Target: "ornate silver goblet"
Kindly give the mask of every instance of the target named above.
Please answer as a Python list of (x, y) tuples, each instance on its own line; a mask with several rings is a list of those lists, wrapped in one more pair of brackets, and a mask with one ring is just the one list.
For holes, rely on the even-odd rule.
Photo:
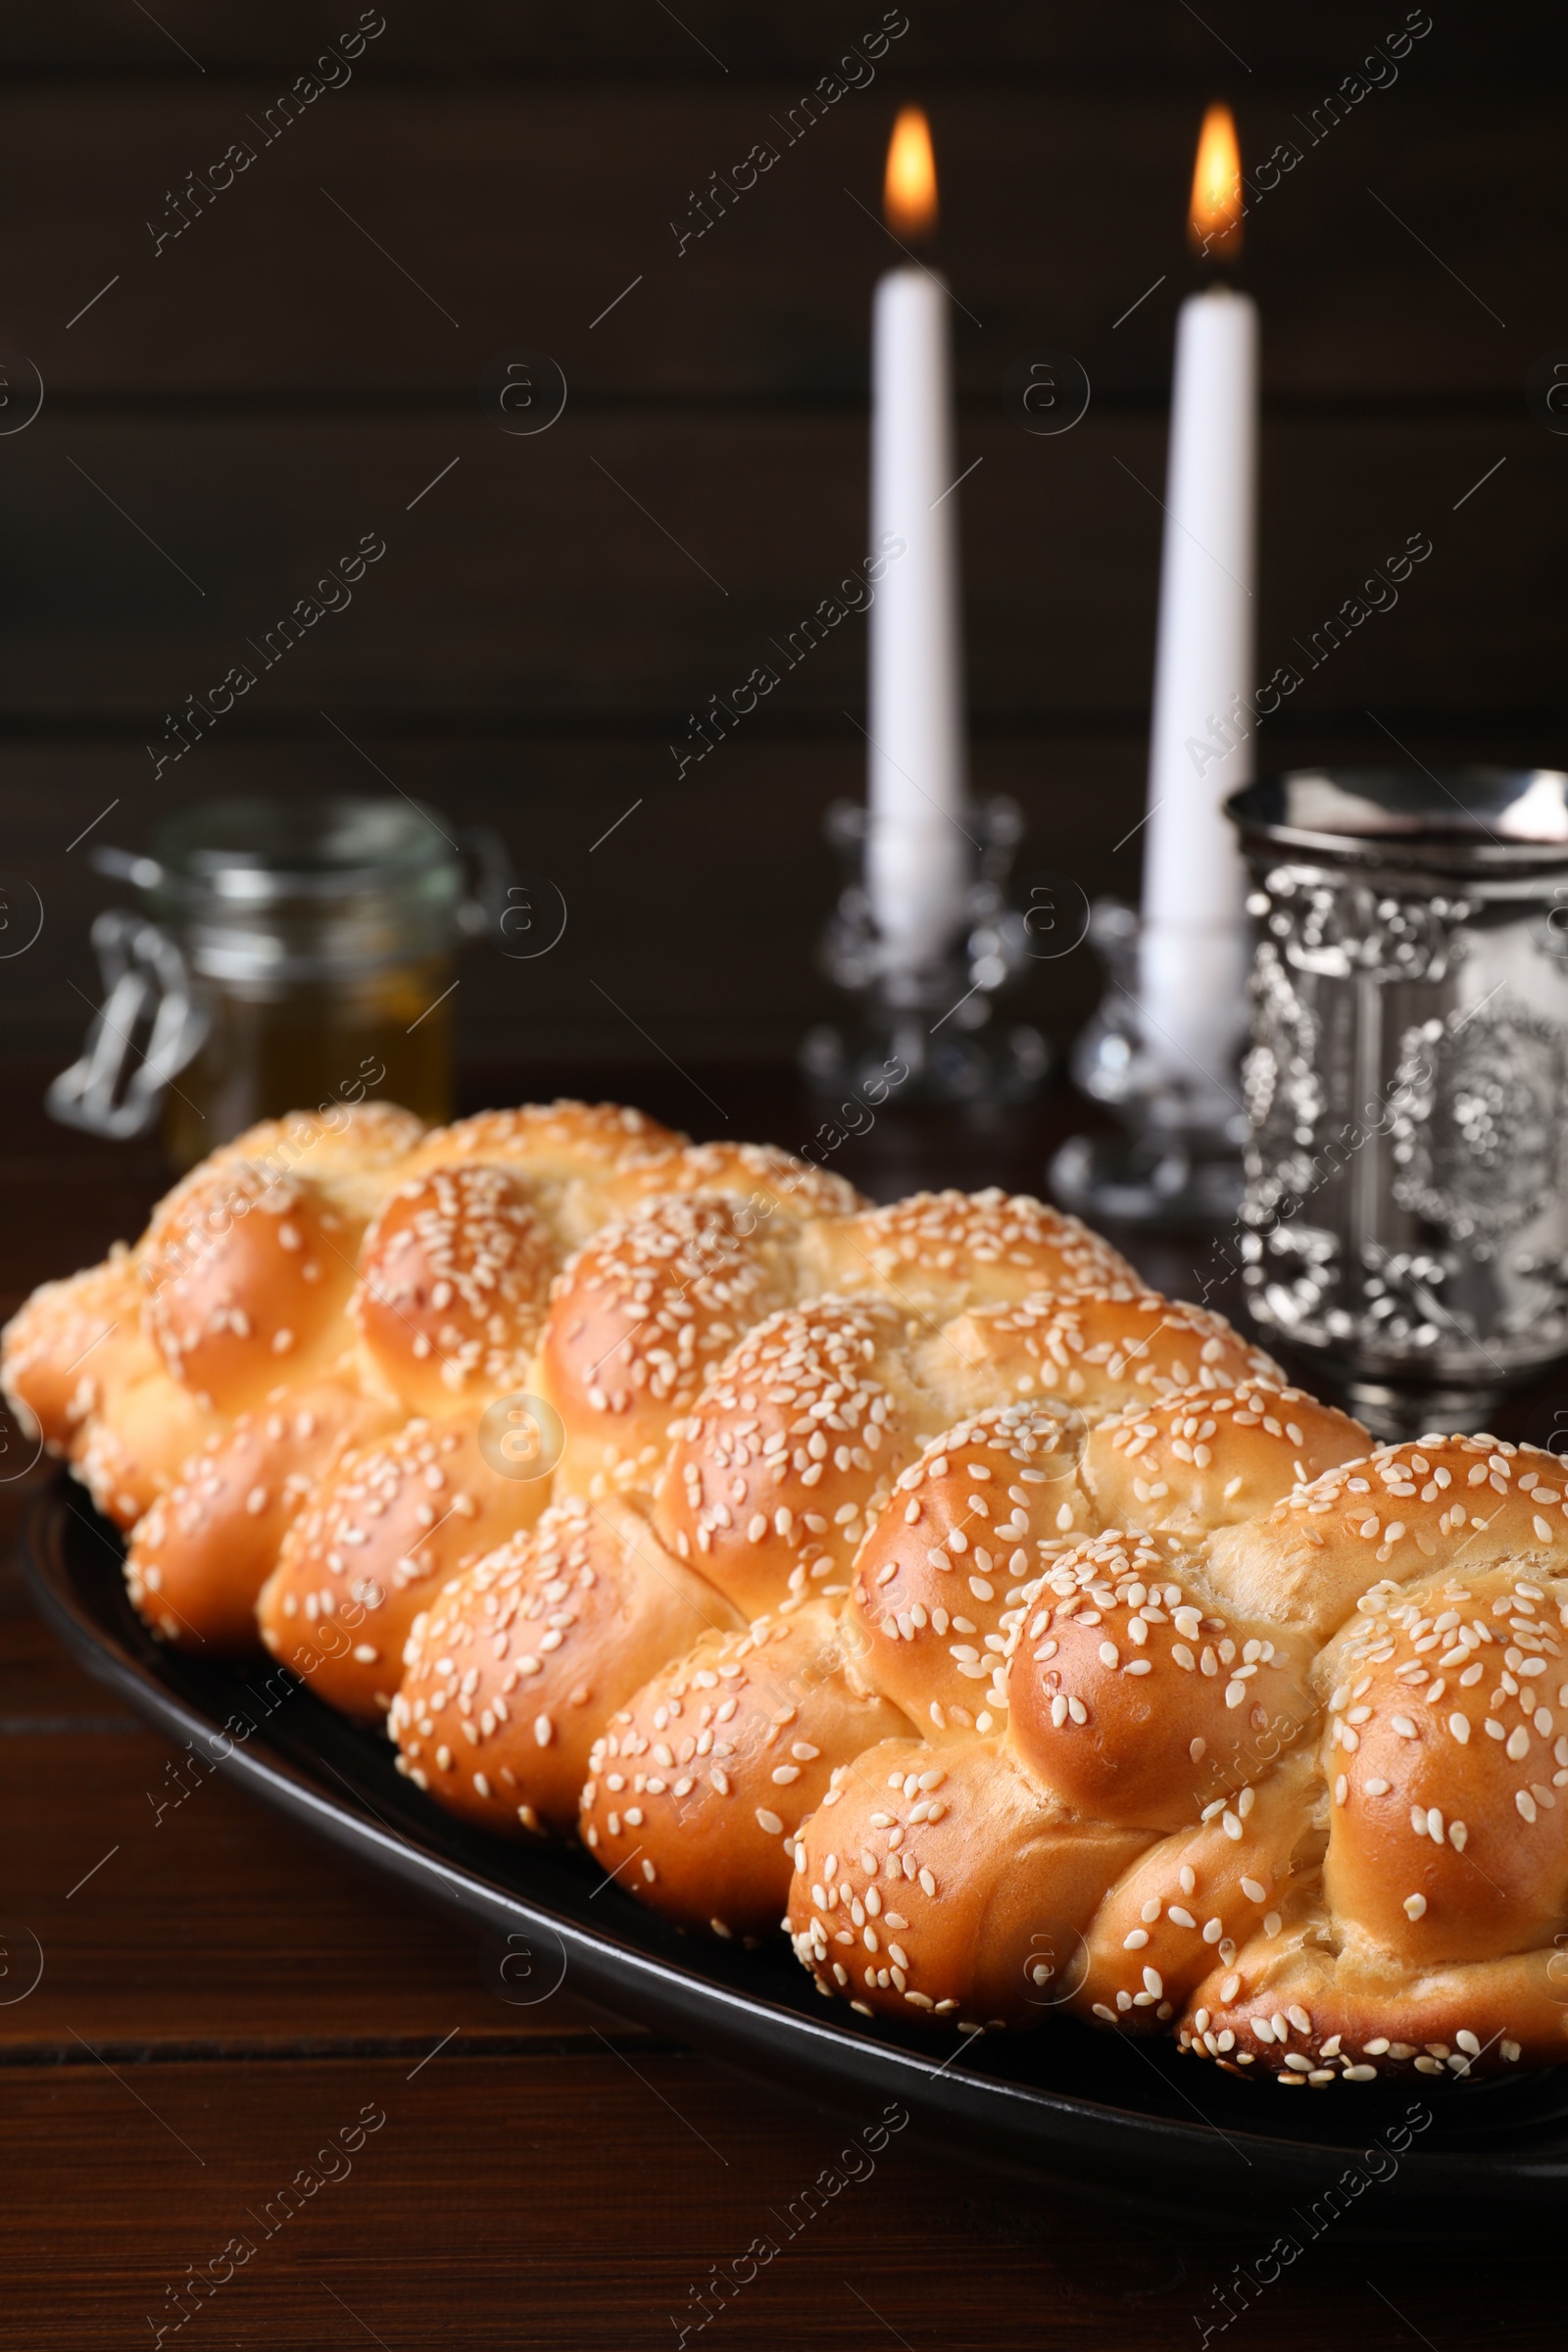
[(1227, 803), (1250, 866), (1258, 938), (1251, 978), (1251, 1044), (1244, 1067), (1250, 1130), (1237, 1238), (1252, 1314), (1385, 1435), (1482, 1425), (1498, 1399), (1568, 1351), (1568, 779), (1557, 770), (1303, 769), (1250, 785)]

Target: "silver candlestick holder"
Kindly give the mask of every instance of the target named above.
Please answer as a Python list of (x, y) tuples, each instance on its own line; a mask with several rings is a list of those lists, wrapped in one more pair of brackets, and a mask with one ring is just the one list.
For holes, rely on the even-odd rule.
[(929, 961), (913, 968), (897, 956), (878, 928), (866, 880), (866, 853), (872, 820), (864, 805), (840, 801), (829, 808), (824, 830), (846, 867), (845, 884), (821, 941), (820, 961), (828, 976), (853, 1002), (845, 1019), (809, 1030), (800, 1059), (807, 1078), (823, 1093), (878, 1087), (887, 1093), (889, 1066), (901, 1065), (906, 1074), (895, 1082), (899, 1101), (965, 1104), (1019, 1102), (1038, 1092), (1050, 1068), (1050, 1048), (1038, 1030), (1027, 1023), (998, 1024), (995, 1003), (1043, 953), (1027, 914), (1008, 904), (1005, 887), (1024, 826), (1017, 804), (1001, 795), (965, 808), (962, 827), (977, 846), (971, 878), (951, 945)]
[(1114, 1114), (1114, 1129), (1073, 1137), (1057, 1151), (1049, 1168), (1052, 1191), (1063, 1204), (1096, 1221), (1107, 1219), (1152, 1228), (1205, 1228), (1224, 1225), (1235, 1217), (1243, 1196), (1242, 1149), (1248, 1130), (1239, 1067), (1245, 1016), (1238, 1004), (1235, 1049), (1222, 1070), (1210, 1071), (1173, 1049), (1142, 993), (1140, 915), (1129, 906), (1107, 897), (1091, 909), (1088, 936), (1106, 969), (1104, 998), (1074, 1045), (1069, 1066), (1080, 1090)]

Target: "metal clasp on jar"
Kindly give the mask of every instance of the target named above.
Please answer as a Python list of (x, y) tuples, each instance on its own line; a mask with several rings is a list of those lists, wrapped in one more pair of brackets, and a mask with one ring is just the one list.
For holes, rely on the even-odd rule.
[(97, 915), (89, 933), (103, 972), (104, 1000), (92, 1019), (81, 1056), (50, 1083), (45, 1099), (47, 1110), (56, 1120), (117, 1141), (145, 1136), (157, 1122), (164, 1089), (199, 1051), (209, 1022), (195, 996), (185, 959), (174, 942), (151, 920), (128, 909), (107, 909)]

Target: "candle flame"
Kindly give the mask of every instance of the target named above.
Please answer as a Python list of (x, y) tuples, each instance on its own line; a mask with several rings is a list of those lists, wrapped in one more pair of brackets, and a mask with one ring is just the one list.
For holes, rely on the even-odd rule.
[(1204, 256), (1211, 251), (1230, 261), (1239, 254), (1242, 240), (1243, 194), (1239, 146), (1232, 113), (1226, 105), (1217, 102), (1207, 108), (1200, 132), (1191, 197), (1189, 232), (1194, 249)]
[(937, 181), (928, 121), (922, 108), (904, 107), (898, 115), (889, 147), (885, 175), (884, 210), (888, 225), (897, 233), (913, 238), (927, 237), (937, 224)]

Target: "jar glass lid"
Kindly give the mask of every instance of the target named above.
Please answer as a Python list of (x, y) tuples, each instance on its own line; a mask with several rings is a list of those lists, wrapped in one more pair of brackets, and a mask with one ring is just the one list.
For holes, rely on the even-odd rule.
[(255, 797), (198, 804), (168, 816), (154, 834), (151, 862), (160, 870), (151, 890), (187, 910), (202, 900), (218, 900), (254, 909), (301, 901), (343, 901), (418, 884), (427, 877), (461, 870), (461, 857), (429, 811), (410, 800), (345, 798), (293, 802)]

